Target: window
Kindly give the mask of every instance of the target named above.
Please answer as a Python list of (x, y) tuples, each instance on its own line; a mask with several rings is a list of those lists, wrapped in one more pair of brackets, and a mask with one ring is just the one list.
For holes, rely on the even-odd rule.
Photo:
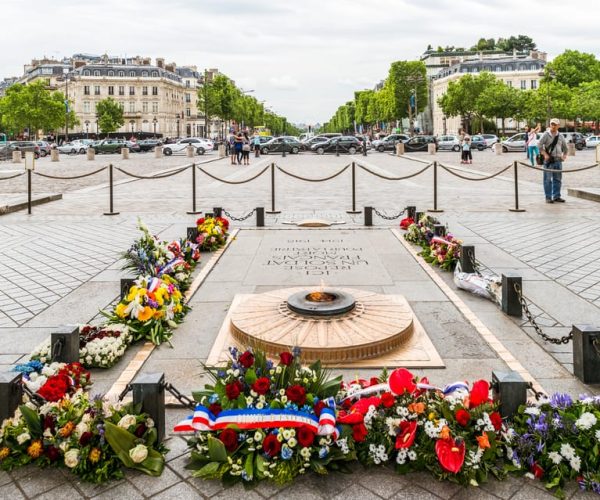
[(506, 71), (511, 71), (513, 70), (512, 65), (507, 65), (506, 67)]
[(94, 86), (94, 95), (100, 95), (100, 86)]
[(129, 95), (135, 95), (135, 88), (134, 86), (130, 86), (129, 89)]
[(84, 70), (83, 73), (84, 76), (90, 76), (91, 74), (89, 70)]
[(100, 72), (99, 70), (95, 70), (94, 72), (94, 76), (98, 77), (99, 75), (100, 77)]
[(158, 71), (152, 71), (152, 77), (158, 77), (159, 75), (158, 76)]
[(84, 111), (84, 113), (89, 113), (90, 111), (90, 102), (88, 101), (84, 101), (83, 105)]
[(526, 88), (527, 83), (526, 80), (521, 80), (520, 83), (520, 88), (523, 90), (527, 89)]
[(142, 95), (147, 96), (148, 94), (148, 88), (147, 86), (143, 86), (142, 89)]
[(186, 93), (185, 96), (185, 101), (186, 103), (190, 103), (191, 101), (191, 95), (188, 93)]
[(108, 86), (108, 95), (114, 95), (114, 86)]
[(108, 76), (110, 77), (114, 77), (114, 72), (113, 70), (109, 70), (108, 72)]
[(131, 113), (135, 112), (135, 103), (134, 101), (130, 101), (129, 104), (129, 112)]
[(152, 112), (154, 113), (158, 113), (158, 102), (153, 102), (152, 105)]
[(531, 80), (530, 85), (531, 85), (531, 89), (537, 89), (537, 80)]
[(186, 80), (186, 88), (190, 88), (190, 81), (188, 80)]
[(118, 74), (119, 77), (123, 77), (125, 76), (125, 72), (123, 71), (119, 71)]
[(136, 76), (135, 71), (130, 71), (129, 74), (130, 77), (134, 77)]
[(513, 86), (513, 82), (511, 80), (507, 80), (506, 82), (507, 86), (512, 88)]
[(154, 86), (152, 88), (152, 95), (158, 95), (158, 87)]
[(125, 87), (123, 86), (119, 86), (119, 95), (125, 95), (125, 89), (124, 91)]
[(142, 71), (142, 77), (148, 77), (148, 72), (146, 71)]
[(190, 108), (186, 108), (186, 115), (187, 117), (191, 117), (191, 112)]
[(90, 86), (84, 86), (84, 95), (90, 95)]
[(148, 102), (144, 102), (146, 101), (142, 102), (142, 111), (143, 113), (147, 113), (148, 111)]
[(501, 66), (497, 65), (495, 71), (497, 72), (501, 72), (502, 70)]

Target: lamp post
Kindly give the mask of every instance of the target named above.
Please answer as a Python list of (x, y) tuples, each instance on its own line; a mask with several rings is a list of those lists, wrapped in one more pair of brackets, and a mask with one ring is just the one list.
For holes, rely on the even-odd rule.
[(86, 132), (86, 139), (89, 139), (89, 127), (90, 123), (87, 119), (85, 122)]
[(446, 116), (443, 116), (443, 120), (442, 118), (443, 124), (443, 135), (446, 135), (447, 133), (447, 121)]
[(414, 110), (410, 115), (411, 118), (409, 130), (411, 136), (414, 134), (414, 125), (418, 112), (418, 88), (419, 84), (425, 81), (423, 77), (419, 76), (415, 76), (415, 77), (407, 79), (407, 82), (414, 85), (411, 95), (409, 99), (409, 110)]
[(176, 116), (177, 135), (177, 138), (179, 138), (180, 134), (180, 123), (179, 112)]
[(154, 138), (156, 138), (156, 131), (157, 119), (155, 116), (152, 121), (153, 125)]
[(65, 108), (65, 143), (69, 142), (68, 141), (68, 117), (69, 113), (68, 94), (68, 83), (69, 79), (68, 76), (69, 72), (69, 68), (63, 68), (63, 72), (65, 83), (65, 102), (64, 100)]

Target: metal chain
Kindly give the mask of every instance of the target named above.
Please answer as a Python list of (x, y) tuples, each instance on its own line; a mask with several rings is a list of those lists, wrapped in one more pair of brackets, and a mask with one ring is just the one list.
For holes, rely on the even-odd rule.
[(523, 310), (529, 322), (533, 327), (536, 333), (545, 341), (556, 345), (565, 344), (572, 340), (573, 336), (573, 330), (567, 335), (560, 338), (555, 338), (551, 337), (544, 333), (540, 327), (535, 321), (532, 314), (529, 309), (525, 298), (522, 293), (521, 288), (518, 283), (514, 283), (514, 289), (518, 296)]
[(46, 403), (48, 401), (40, 395), (35, 393), (31, 391), (27, 385), (23, 383), (23, 393), (28, 396), (30, 400), (35, 406), (39, 407)]
[(252, 216), (256, 211), (256, 209), (254, 209), (244, 216), (237, 218), (232, 215), (227, 211), (223, 209), (223, 213), (230, 219), (234, 221), (244, 221)]
[(547, 396), (545, 393), (537, 391), (534, 389), (532, 381), (527, 384), (527, 388), (534, 394), (536, 400), (538, 400), (538, 401), (543, 398), (547, 398)]
[(127, 384), (123, 390), (118, 396), (118, 401), (122, 401), (128, 393), (132, 390), (132, 386), (131, 384)]
[(197, 403), (192, 399), (183, 394), (179, 391), (170, 383), (164, 383), (164, 389), (170, 393), (181, 403), (185, 406), (191, 409), (195, 409)]
[(392, 216), (388, 216), (378, 211), (377, 209), (373, 208), (373, 210), (377, 215), (383, 219), (388, 220), (393, 220), (397, 219), (403, 215), (406, 212), (407, 208), (406, 206), (399, 214)]
[(470, 262), (472, 268), (477, 275), (481, 276), (480, 267), (480, 263), (475, 259), (474, 254), (473, 252), (469, 252), (468, 251), (467, 256)]

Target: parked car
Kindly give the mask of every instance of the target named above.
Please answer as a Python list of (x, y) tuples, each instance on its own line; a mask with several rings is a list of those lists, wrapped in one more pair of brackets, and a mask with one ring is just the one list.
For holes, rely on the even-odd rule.
[(296, 154), (300, 152), (302, 145), (296, 138), (288, 137), (278, 137), (262, 144), (261, 143), (260, 150), (261, 154), (265, 154), (281, 152)]
[(472, 135), (471, 138), (471, 144), (472, 148), (476, 148), (478, 151), (482, 151), (486, 149), (487, 147), (487, 142), (483, 136), (481, 135)]
[(577, 150), (583, 150), (586, 146), (586, 140), (582, 133), (575, 132), (560, 132), (564, 136), (568, 143), (574, 143)]
[(592, 135), (587, 138), (585, 142), (587, 148), (594, 148), (599, 145), (600, 145), (600, 136), (596, 135)]
[(365, 150), (368, 151), (372, 148), (372, 144), (369, 137), (365, 135), (355, 135), (356, 138), (362, 143), (363, 151)]
[(264, 136), (259, 136), (259, 140), (261, 145), (273, 139), (275, 137), (268, 135)]
[(51, 148), (51, 144), (49, 142), (45, 141), (36, 141), (36, 144), (39, 146), (40, 150), (40, 156), (43, 157), (50, 155)]
[(460, 140), (458, 136), (454, 135), (443, 135), (438, 138), (438, 150), (443, 151), (453, 151), (457, 152), (460, 151)]
[[(525, 152), (526, 139), (527, 133), (517, 133), (506, 140), (500, 142), (501, 147), (503, 152), (511, 152), (518, 151)], [(538, 140), (541, 138), (542, 134), (538, 132), (537, 136)]]
[(61, 145), (57, 147), (58, 151), (62, 154), (70, 154), (74, 155), (79, 154), (81, 146), (80, 144), (73, 142), (69, 142)]
[(146, 139), (138, 142), (139, 148), (140, 146), (140, 151), (143, 152), (152, 151), (155, 147), (163, 145), (161, 141), (157, 139)]
[(204, 154), (207, 151), (212, 151), (214, 148), (214, 143), (208, 139), (195, 137), (191, 137), (189, 138), (182, 139), (177, 143), (188, 144), (193, 145), (196, 149), (196, 153), (200, 155)]
[(404, 144), (405, 150), (407, 152), (415, 152), (428, 151), (428, 144), (435, 144), (436, 152), (438, 148), (437, 140), (435, 136), (427, 135), (419, 135), (412, 138)]
[[(165, 144), (163, 147), (163, 155), (169, 156), (175, 153), (179, 153), (186, 154), (186, 149), (190, 143), (186, 142), (182, 142), (183, 140), (173, 144)], [(195, 154), (202, 155), (208, 148), (202, 145), (203, 143), (199, 144), (195, 143), (190, 145), (195, 146)]]
[(386, 150), (394, 151), (396, 146), (399, 142), (406, 143), (410, 138), (410, 136), (403, 134), (391, 134), (382, 139), (372, 141), (372, 147), (380, 152), (388, 151)]
[(98, 141), (94, 142), (91, 146), (94, 150), (96, 154), (103, 153), (119, 153), (123, 147), (127, 147), (126, 141), (119, 139), (105, 139)]
[(34, 152), (36, 158), (40, 158), (40, 147), (35, 142), (31, 141), (13, 141), (0, 148), (0, 159), (6, 160), (11, 159), (14, 151), (21, 151), (21, 155), (24, 159), (26, 152)]
[(312, 146), (315, 144), (325, 142), (330, 139), (327, 138), (327, 137), (319, 135), (320, 136), (315, 136), (306, 140), (302, 142), (301, 143), (302, 150), (309, 151), (310, 151)]
[(137, 153), (141, 151), (141, 147), (140, 147), (138, 142), (136, 141), (125, 141), (125, 144), (127, 148), (128, 148), (130, 152), (134, 152)]
[(492, 134), (482, 134), (483, 137), (486, 141), (487, 147), (491, 148), (493, 145), (499, 141), (499, 139), (496, 135)]
[(336, 152), (354, 154), (362, 150), (362, 144), (360, 140), (353, 136), (342, 136), (336, 137), (330, 139), (325, 142), (318, 143), (312, 146), (310, 150), (319, 154), (323, 154), (327, 152), (332, 153)]

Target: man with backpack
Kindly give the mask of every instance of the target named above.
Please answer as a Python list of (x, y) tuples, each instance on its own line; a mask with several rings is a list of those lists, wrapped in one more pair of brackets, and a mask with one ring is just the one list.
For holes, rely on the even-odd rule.
[(539, 148), (544, 158), (543, 185), (546, 199), (546, 203), (566, 202), (561, 196), (562, 168), (562, 161), (566, 160), (568, 149), (566, 140), (559, 132), (560, 121), (556, 118), (550, 119), (550, 126), (542, 136), (538, 143)]

